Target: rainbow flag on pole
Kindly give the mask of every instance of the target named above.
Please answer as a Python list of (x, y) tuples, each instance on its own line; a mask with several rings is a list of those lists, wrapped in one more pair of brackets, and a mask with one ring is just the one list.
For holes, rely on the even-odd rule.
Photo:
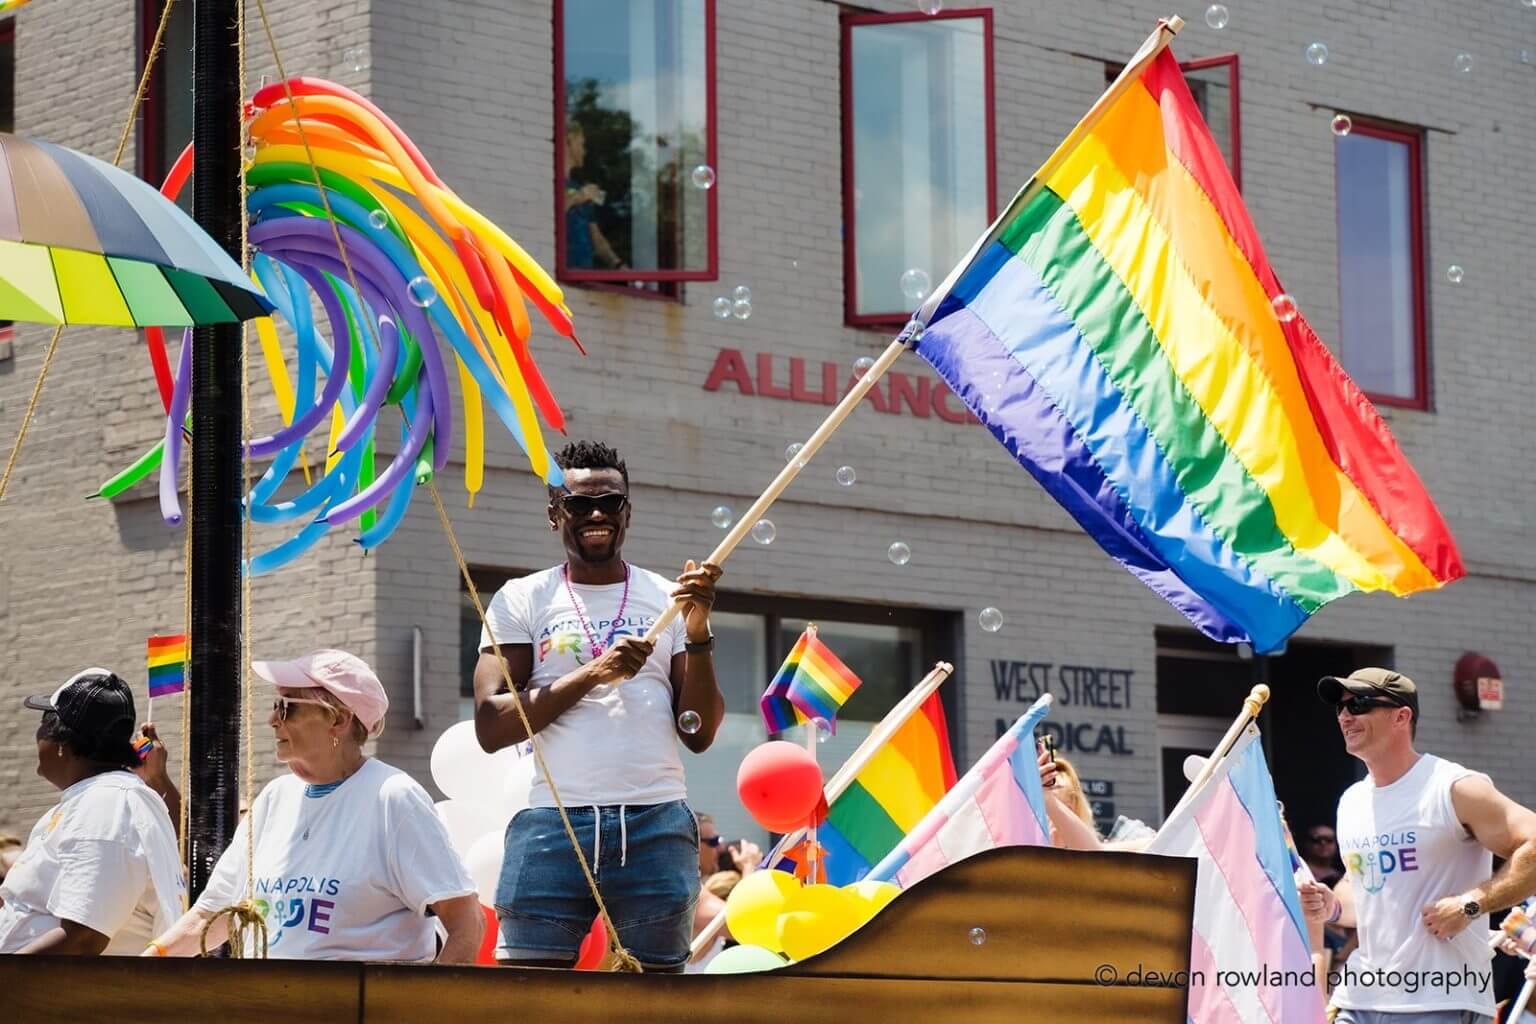
[(836, 714), (860, 684), (859, 678), (819, 640), (815, 627), (811, 626), (804, 631), (762, 696), (760, 706), (769, 731), (776, 732), (822, 718), (835, 733)]
[[(832, 885), (846, 885), (860, 880), (902, 841), (906, 834), (924, 818), (955, 785), (957, 775), (948, 738), (948, 728), (939, 694), (932, 694), (896, 731), (839, 797), (831, 803), (826, 821), (817, 827), (816, 840), (823, 850), (818, 869)], [(772, 866), (793, 873), (800, 859), (793, 851)]]
[(1378, 413), (1294, 308), (1270, 265), (1251, 219), (1170, 50), (1154, 51), (1154, 35), (1100, 105), (1101, 116), (1079, 125), (917, 316), (927, 322), (914, 347), (1009, 451), (1107, 552), (1214, 639), (1275, 651), (1316, 610), (1351, 591), (1385, 590), (1400, 596), (1445, 585), (1465, 574), (1451, 531)]
[(162, 636), (156, 635), (149, 637), (147, 643), (148, 690), (150, 698), (159, 697), (181, 692), (185, 689), (186, 682), (187, 640), (184, 634)]

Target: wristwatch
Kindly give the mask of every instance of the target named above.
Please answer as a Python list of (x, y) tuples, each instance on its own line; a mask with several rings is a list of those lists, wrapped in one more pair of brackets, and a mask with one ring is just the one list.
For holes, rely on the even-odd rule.
[(1480, 902), (1475, 899), (1468, 899), (1462, 906), (1462, 914), (1469, 919), (1475, 918), (1481, 915), (1483, 911)]
[(706, 640), (697, 643), (690, 641), (685, 641), (685, 652), (689, 654), (699, 654), (712, 652), (715, 642), (715, 637), (711, 631)]

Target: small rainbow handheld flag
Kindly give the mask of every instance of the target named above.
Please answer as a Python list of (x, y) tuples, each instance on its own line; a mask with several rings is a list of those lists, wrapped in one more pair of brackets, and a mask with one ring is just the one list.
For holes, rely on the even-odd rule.
[(764, 719), (770, 732), (777, 732), (819, 718), (825, 720), (834, 733), (837, 712), (860, 685), (860, 679), (819, 640), (814, 626), (810, 626), (802, 634), (763, 694), (760, 704)]
[(147, 642), (148, 691), (151, 698), (182, 692), (186, 684), (187, 641), (185, 634), (163, 635), (151, 635)]

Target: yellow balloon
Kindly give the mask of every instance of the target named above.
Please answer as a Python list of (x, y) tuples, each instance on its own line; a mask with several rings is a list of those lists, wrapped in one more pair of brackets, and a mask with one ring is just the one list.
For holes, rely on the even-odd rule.
[(761, 946), (774, 952), (784, 951), (778, 940), (777, 921), (790, 899), (800, 891), (801, 883), (792, 875), (778, 870), (761, 870), (746, 875), (732, 891), (726, 902), (726, 921), (732, 936), (738, 943)]
[(890, 882), (866, 880), (844, 886), (844, 892), (857, 901), (862, 911), (861, 924), (870, 919), (894, 899), (901, 891), (900, 887)]
[(843, 939), (867, 919), (860, 901), (850, 893), (832, 885), (810, 885), (792, 895), (777, 922), (777, 937), (784, 952), (795, 962), (820, 953)]

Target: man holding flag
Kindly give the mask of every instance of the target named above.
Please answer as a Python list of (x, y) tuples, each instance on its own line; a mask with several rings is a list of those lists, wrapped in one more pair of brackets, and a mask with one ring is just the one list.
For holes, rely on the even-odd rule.
[[(1318, 683), (1319, 698), (1334, 707), (1347, 751), (1364, 762), (1369, 774), (1340, 797), (1336, 830), (1347, 875), (1331, 890), (1315, 881), (1302, 884), (1301, 899), (1307, 917), (1358, 929), (1359, 949), (1344, 967), (1333, 997), (1337, 1024), (1470, 1024), (1494, 1015), (1487, 914), (1516, 904), (1536, 890), (1536, 813), (1507, 798), (1485, 775), (1413, 748), (1419, 712), (1415, 683), (1405, 675), (1382, 668), (1364, 668), (1344, 678), (1326, 677)], [(1491, 853), (1507, 861), (1497, 873), (1491, 871)]]

